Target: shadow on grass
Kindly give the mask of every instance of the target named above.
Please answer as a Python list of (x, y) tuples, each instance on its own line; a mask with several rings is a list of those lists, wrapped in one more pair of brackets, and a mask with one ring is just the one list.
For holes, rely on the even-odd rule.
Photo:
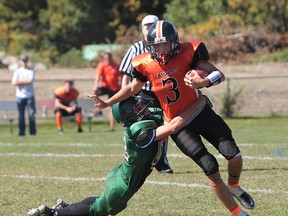
[[(264, 171), (271, 171), (275, 170), (276, 171), (280, 170), (287, 171), (288, 169), (288, 167), (271, 167), (267, 168), (254, 168), (248, 169), (250, 168), (246, 169), (248, 168), (244, 169), (242, 169), (242, 172), (247, 172)], [(203, 171), (199, 170), (200, 171), (191, 171), (187, 170), (189, 171), (184, 171), (180, 172), (174, 171), (172, 175), (187, 174), (192, 174), (195, 173), (193, 174), (203, 173), (204, 175)], [(228, 171), (227, 169), (220, 169), (221, 174), (222, 172), (224, 173)]]

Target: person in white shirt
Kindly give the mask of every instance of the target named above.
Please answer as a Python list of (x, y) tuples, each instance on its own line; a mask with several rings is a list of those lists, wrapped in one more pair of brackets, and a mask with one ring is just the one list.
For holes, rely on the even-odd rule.
[(35, 115), (36, 111), (35, 104), (35, 93), (33, 84), (35, 79), (35, 72), (32, 67), (28, 67), (28, 63), (29, 59), (27, 55), (21, 55), (20, 60), (20, 67), (14, 71), (12, 82), (13, 85), (16, 86), (16, 97), (17, 105), (19, 116), (18, 115), (19, 121), (19, 136), (25, 136), (26, 125), (25, 124), (25, 108), (27, 107), (28, 114), (29, 118), (29, 131), (30, 135), (36, 135), (36, 122)]

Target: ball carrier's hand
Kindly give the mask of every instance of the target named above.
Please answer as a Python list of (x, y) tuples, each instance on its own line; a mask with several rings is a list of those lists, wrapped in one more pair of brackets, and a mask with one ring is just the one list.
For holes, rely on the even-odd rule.
[(104, 109), (108, 107), (109, 105), (101, 99), (96, 95), (86, 94), (86, 97), (94, 100), (95, 102), (94, 107), (98, 107), (102, 109)]

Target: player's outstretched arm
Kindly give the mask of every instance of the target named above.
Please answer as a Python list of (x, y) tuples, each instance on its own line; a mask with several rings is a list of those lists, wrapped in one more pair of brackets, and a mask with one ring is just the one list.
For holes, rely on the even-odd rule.
[(86, 92), (86, 97), (90, 99), (93, 99), (95, 103), (94, 106), (95, 107), (100, 107), (102, 109), (107, 108), (109, 106), (106, 102), (101, 99), (96, 95), (87, 94)]
[(114, 104), (122, 101), (139, 92), (145, 83), (144, 83), (137, 79), (132, 79), (134, 80), (123, 88), (118, 91), (115, 95), (105, 101), (104, 101), (101, 99), (96, 95), (86, 94), (86, 97), (94, 100), (95, 101), (95, 105), (93, 106), (103, 109), (113, 105)]
[(157, 128), (156, 131), (156, 135), (155, 140), (159, 140), (172, 134), (176, 133), (187, 124), (187, 120), (200, 108), (204, 106), (206, 104), (206, 100), (204, 96), (202, 95), (200, 95), (197, 100), (186, 109), (186, 110), (179, 114), (179, 116), (174, 117), (170, 122)]

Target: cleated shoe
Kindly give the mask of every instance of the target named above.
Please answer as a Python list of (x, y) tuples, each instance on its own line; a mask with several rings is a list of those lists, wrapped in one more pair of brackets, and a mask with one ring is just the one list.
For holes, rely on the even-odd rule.
[(242, 210), (243, 211), (239, 212), (240, 213), (236, 216), (249, 216), (248, 213)]
[(42, 205), (41, 205), (37, 208), (31, 209), (27, 214), (27, 216), (52, 216), (52, 214), (51, 210), (48, 206)]
[(68, 204), (64, 201), (62, 199), (58, 199), (56, 203), (52, 208), (53, 209), (60, 209), (65, 208), (71, 205), (69, 204)]
[(159, 173), (168, 174), (172, 174), (173, 172), (174, 171), (170, 168), (166, 169), (164, 169), (159, 171)]
[(255, 203), (252, 197), (244, 190), (239, 186), (237, 188), (233, 188), (229, 185), (227, 185), (228, 188), (233, 195), (241, 204), (244, 208), (249, 209), (251, 210), (255, 208)]

